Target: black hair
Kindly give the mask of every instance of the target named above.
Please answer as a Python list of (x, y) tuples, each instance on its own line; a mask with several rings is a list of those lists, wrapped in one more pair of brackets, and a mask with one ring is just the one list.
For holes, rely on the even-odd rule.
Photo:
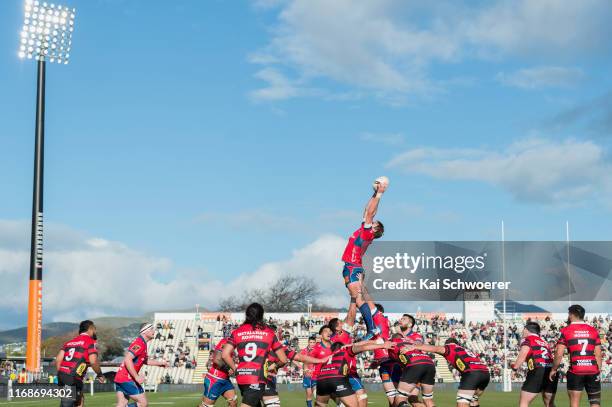
[(331, 351), (334, 352), (338, 350), (344, 346), (343, 343), (339, 342), (334, 342), (331, 346)]
[(258, 303), (251, 303), (247, 308), (245, 314), (245, 324), (250, 324), (254, 329), (263, 327), (265, 326), (264, 321), (264, 309), (262, 305)]
[(315, 341), (316, 341), (316, 337), (314, 336), (310, 336), (308, 339), (308, 341), (312, 341), (310, 340)]
[(416, 320), (412, 315), (408, 314), (404, 314), (403, 316), (409, 318), (407, 319), (411, 319), (410, 320), (413, 328), (416, 324)]
[(322, 335), (322, 333), (326, 328), (331, 330), (331, 329), (328, 325), (324, 325), (320, 328), (319, 333), (319, 335)]
[(94, 324), (91, 320), (83, 320), (79, 325), (79, 334), (87, 332), (90, 328), (90, 327), (95, 325)]
[(529, 322), (525, 324), (525, 329), (531, 333), (539, 335), (541, 330), (541, 329), (538, 323), (536, 322)]
[(374, 236), (376, 239), (382, 237), (384, 233), (384, 226), (382, 222), (378, 220), (375, 222), (378, 223), (378, 229), (376, 232)]
[(340, 322), (339, 318), (331, 318), (328, 323), (328, 327), (333, 331), (331, 332), (336, 332), (337, 329)]
[(384, 313), (384, 308), (381, 304), (377, 303), (376, 302), (375, 306), (378, 311), (382, 313)]
[(445, 345), (452, 344), (454, 344), (459, 345), (459, 341), (455, 338), (449, 338), (445, 341)]
[(584, 319), (586, 311), (585, 310), (581, 305), (575, 304), (571, 305), (568, 309), (569, 314), (573, 315), (582, 320)]

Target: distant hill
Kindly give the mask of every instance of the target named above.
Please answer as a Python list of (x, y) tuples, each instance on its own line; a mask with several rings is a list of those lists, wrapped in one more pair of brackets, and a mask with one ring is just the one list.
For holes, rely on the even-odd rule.
[[(62, 322), (54, 322), (50, 323), (44, 324), (42, 328), (42, 340), (46, 339), (50, 337), (61, 335), (78, 329), (78, 323)], [(11, 343), (18, 343), (26, 341), (27, 331), (27, 327), (23, 327), (15, 329), (0, 332), (0, 345)]]

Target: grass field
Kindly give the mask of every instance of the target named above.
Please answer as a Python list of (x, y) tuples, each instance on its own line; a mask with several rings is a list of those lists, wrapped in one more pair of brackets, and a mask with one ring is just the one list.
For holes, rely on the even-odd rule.
[[(195, 407), (199, 404), (200, 395), (195, 393), (147, 393), (150, 406)], [(509, 407), (518, 405), (518, 392), (504, 393), (491, 391), (481, 398), (481, 406), (486, 407)], [(109, 407), (115, 404), (115, 393), (99, 393), (93, 396), (86, 395), (85, 407)], [(281, 394), (282, 407), (305, 407), (303, 392), (286, 392)], [(49, 406), (59, 407), (59, 400), (47, 400), (43, 401), (0, 401), (0, 406), (13, 406), (17, 407), (36, 406), (44, 407)], [(455, 392), (447, 390), (435, 392), (435, 399), (437, 407), (448, 407), (455, 406)], [(382, 393), (371, 393), (369, 397), (369, 405), (385, 407), (387, 403)], [(556, 407), (568, 407), (567, 394), (563, 391), (558, 394)], [(607, 389), (602, 393), (602, 406), (612, 402), (612, 390)], [(544, 406), (539, 399), (531, 404), (535, 407)], [(221, 399), (215, 405), (226, 406), (225, 400)], [(582, 401), (582, 406), (588, 407), (585, 394)]]

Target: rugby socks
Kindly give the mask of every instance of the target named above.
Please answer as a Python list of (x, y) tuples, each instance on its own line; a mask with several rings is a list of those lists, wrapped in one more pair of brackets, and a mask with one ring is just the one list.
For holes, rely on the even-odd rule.
[(312, 407), (312, 400), (306, 400), (307, 407)]
[(367, 331), (370, 332), (374, 329), (374, 324), (373, 322), (371, 310), (367, 302), (358, 307), (363, 318), (367, 328)]

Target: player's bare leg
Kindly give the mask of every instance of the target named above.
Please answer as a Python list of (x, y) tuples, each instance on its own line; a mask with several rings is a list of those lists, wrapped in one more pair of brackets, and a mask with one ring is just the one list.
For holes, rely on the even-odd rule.
[(545, 407), (555, 407), (555, 393), (551, 393), (543, 392), (542, 395), (542, 399)]
[(359, 407), (359, 402), (356, 394), (351, 394), (353, 395), (342, 397), (340, 397), (340, 400), (343, 405), (347, 407)]
[(148, 406), (148, 402), (145, 394), (143, 393), (141, 394), (136, 395), (132, 395), (131, 394), (130, 399), (136, 402), (136, 406), (139, 407), (146, 407)]
[(419, 402), (418, 397), (418, 389), (416, 385), (411, 383), (400, 382), (397, 390), (397, 394), (394, 400), (394, 407), (407, 407), (409, 404), (413, 406), (420, 407), (424, 407), (424, 404)]
[(365, 390), (366, 389), (360, 389), (354, 392), (357, 398), (359, 407), (367, 407), (368, 401), (368, 396)]
[(313, 393), (313, 392), (312, 388), (307, 388), (305, 389), (306, 399), (306, 403), (308, 407), (312, 407)]
[(316, 398), (316, 403), (317, 407), (326, 407), (328, 404), (330, 397), (331, 396), (323, 396), (317, 395)]
[(118, 392), (116, 393), (117, 397), (117, 400), (116, 407), (125, 407), (128, 405), (129, 401), (122, 392)]
[(433, 385), (421, 384), (421, 395), (423, 402), (424, 403), (426, 407), (435, 407), (434, 397), (433, 399), (434, 386)]
[(477, 389), (472, 397), (472, 401), (470, 404), (471, 407), (479, 407), (480, 405), (479, 400), (481, 395), (483, 394), (484, 390)]
[(457, 392), (457, 398), (456, 396), (457, 402), (457, 407), (467, 407), (471, 405), (473, 401), (473, 399), (475, 392), (474, 390), (466, 390), (462, 389)]
[(583, 392), (579, 391), (568, 390), (568, 395), (570, 402), (570, 407), (579, 407), (582, 393)]
[(519, 407), (528, 407), (531, 402), (536, 398), (538, 394), (524, 391), (521, 391), (519, 399)]

